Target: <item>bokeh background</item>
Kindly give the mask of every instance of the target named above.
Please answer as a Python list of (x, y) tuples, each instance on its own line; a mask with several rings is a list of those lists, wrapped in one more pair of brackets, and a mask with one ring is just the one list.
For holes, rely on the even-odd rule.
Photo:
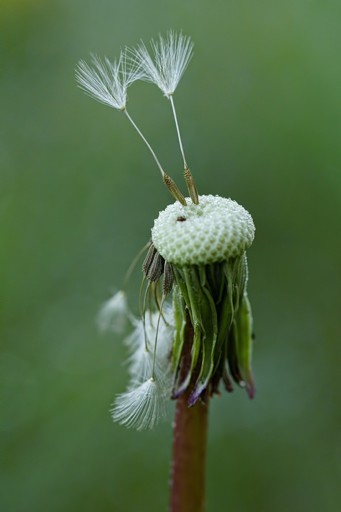
[[(137, 433), (112, 423), (108, 409), (116, 393), (125, 390), (124, 348), (118, 335), (98, 335), (95, 320), (97, 309), (121, 283), (132, 259), (148, 239), (153, 220), (170, 200), (151, 157), (122, 115), (87, 98), (74, 84), (74, 67), (92, 51), (114, 58), (123, 45), (134, 45), (172, 27), (192, 36), (196, 53), (177, 91), (176, 100), (187, 156), (201, 193), (215, 193), (236, 199), (252, 213), (257, 227), (256, 241), (249, 253), (250, 276), (249, 291), (255, 316), (256, 340), (254, 364), (258, 393), (251, 403), (242, 390), (214, 399), (211, 406), (207, 477), (207, 512), (285, 512), (289, 511), (332, 512), (340, 510), (340, 289), (341, 110), (340, 33), (341, 3), (337, 0), (223, 0), (142, 1), (134, 0), (0, 0), (0, 307), (1, 352), (0, 356), (1, 474), (0, 509), (9, 512), (99, 512), (166, 511), (172, 432), (170, 420), (151, 432)], [(131, 89), (129, 108), (171, 174), (180, 182), (181, 162), (168, 103), (154, 86), (140, 83)], [(136, 271), (129, 287), (131, 308), (136, 311), (140, 274)]]

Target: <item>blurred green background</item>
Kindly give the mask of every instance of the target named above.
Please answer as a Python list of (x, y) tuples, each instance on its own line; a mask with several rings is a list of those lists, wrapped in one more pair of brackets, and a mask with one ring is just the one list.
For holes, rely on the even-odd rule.
[[(340, 128), (341, 108), (340, 33), (341, 3), (336, 0), (223, 0), (142, 1), (134, 0), (0, 0), (0, 274), (1, 352), (0, 356), (1, 474), (0, 509), (9, 512), (100, 512), (161, 511), (167, 509), (171, 429), (171, 420), (151, 432), (136, 433), (112, 423), (108, 410), (116, 393), (124, 390), (127, 380), (123, 364), (125, 352), (119, 337), (98, 335), (95, 323), (96, 311), (112, 290), (122, 285), (122, 277), (133, 257), (146, 242), (155, 216), (171, 201), (150, 156), (122, 115), (87, 98), (75, 85), (74, 70), (77, 61), (93, 51), (113, 59), (124, 45), (134, 45), (172, 27), (192, 36), (196, 53), (177, 91), (176, 100), (187, 157), (201, 192), (233, 197), (252, 213), (257, 227), (256, 240), (249, 254), (250, 275), (249, 292), (255, 316), (256, 340), (254, 363), (257, 388), (256, 399), (251, 403), (241, 389), (214, 399), (211, 406), (207, 477), (207, 511), (262, 512), (313, 511), (340, 511), (340, 312), (340, 231), (341, 161)], [(129, 108), (171, 174), (180, 182), (181, 162), (169, 106), (156, 87), (140, 83), (131, 89)], [(136, 311), (140, 275), (136, 272), (130, 287), (130, 306)]]

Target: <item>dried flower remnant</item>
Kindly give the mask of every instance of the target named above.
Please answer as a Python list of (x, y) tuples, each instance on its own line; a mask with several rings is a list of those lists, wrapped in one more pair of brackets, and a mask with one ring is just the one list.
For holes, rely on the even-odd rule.
[[(255, 229), (251, 215), (234, 200), (211, 195), (199, 195), (186, 160), (173, 98), (175, 91), (192, 56), (193, 45), (189, 37), (170, 31), (166, 36), (151, 42), (151, 54), (143, 42), (135, 49), (126, 50), (114, 64), (95, 58), (93, 69), (83, 62), (79, 65), (76, 76), (81, 87), (98, 100), (124, 112), (150, 151), (175, 202), (166, 207), (155, 220), (143, 265), (143, 276), (141, 298), (142, 319), (137, 319), (119, 306), (121, 296), (112, 299), (102, 310), (99, 317), (99, 326), (115, 330), (115, 319), (120, 326), (120, 313), (129, 317), (133, 325), (132, 333), (124, 340), (130, 354), (127, 361), (130, 383), (126, 392), (118, 395), (112, 409), (113, 419), (128, 427), (140, 429), (153, 427), (164, 415), (168, 401), (186, 395), (189, 407), (218, 393), (223, 385), (227, 391), (232, 391), (234, 382), (245, 389), (251, 399), (254, 395), (254, 385), (251, 366), (253, 339), (251, 309), (246, 290), (248, 277), (246, 251), (253, 242)], [(127, 88), (136, 80), (146, 80), (157, 85), (170, 101), (184, 167), (184, 175), (189, 197), (185, 197), (172, 179), (165, 172), (154, 151), (127, 110)], [(189, 340), (187, 334), (189, 326), (193, 334)]]

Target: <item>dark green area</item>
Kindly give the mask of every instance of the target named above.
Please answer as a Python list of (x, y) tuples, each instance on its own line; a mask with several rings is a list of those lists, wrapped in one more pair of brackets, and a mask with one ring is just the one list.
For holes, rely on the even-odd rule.
[[(188, 160), (201, 193), (211, 193), (234, 198), (252, 213), (256, 226), (256, 240), (248, 254), (250, 272), (249, 293), (254, 313), (256, 337), (254, 359), (257, 394), (252, 403), (241, 389), (214, 399), (211, 407), (207, 483), (207, 511), (262, 512), (337, 512), (340, 504), (340, 305), (341, 100), (340, 31), (341, 4), (337, 0), (293, 0), (161, 1), (2, 0), (0, 15), (0, 327), (1, 331), (0, 382), (1, 481), (0, 508), (7, 512), (141, 512), (167, 510), (171, 422), (151, 432), (135, 433), (112, 423), (108, 411), (115, 394), (125, 389), (124, 349), (118, 337), (98, 335), (95, 324), (96, 311), (112, 290), (122, 285), (122, 277), (133, 257), (146, 242), (154, 219), (170, 200), (153, 161), (123, 116), (87, 98), (74, 84), (74, 67), (79, 59), (93, 51), (113, 58), (124, 44), (133, 45), (172, 28), (181, 29), (195, 41), (195, 55), (175, 95)], [(129, 107), (171, 175), (181, 182), (181, 162), (169, 105), (155, 87), (138, 83), (131, 91)], [(139, 275), (137, 271), (130, 287), (130, 304), (136, 312)]]

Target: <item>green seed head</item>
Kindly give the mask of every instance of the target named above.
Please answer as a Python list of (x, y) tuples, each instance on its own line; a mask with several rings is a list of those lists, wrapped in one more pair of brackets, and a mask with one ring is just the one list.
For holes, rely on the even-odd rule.
[(195, 265), (204, 265), (223, 261), (242, 255), (251, 244), (254, 238), (255, 228), (251, 215), (240, 205), (233, 200), (211, 195), (204, 195), (199, 197), (199, 205), (193, 204), (191, 200), (187, 198), (187, 206), (183, 206), (178, 202), (173, 203), (160, 213), (152, 229), (152, 240), (155, 247), (165, 260), (178, 266)]

